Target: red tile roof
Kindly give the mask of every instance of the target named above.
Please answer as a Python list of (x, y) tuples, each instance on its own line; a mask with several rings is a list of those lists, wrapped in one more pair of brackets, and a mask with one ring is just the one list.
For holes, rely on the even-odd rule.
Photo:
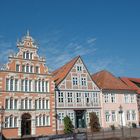
[(124, 77), (119, 78), (132, 89), (137, 91), (138, 94), (140, 94), (140, 87), (137, 86), (136, 83), (139, 84), (140, 84), (140, 78), (132, 78)]
[(133, 90), (129, 87), (123, 82), (118, 78), (114, 76), (114, 75), (109, 72), (105, 70), (101, 71), (92, 75), (93, 80), (94, 80), (99, 87), (104, 90)]
[(56, 70), (52, 72), (55, 84), (57, 85), (61, 83), (60, 82), (64, 80), (64, 79), (70, 71), (74, 65), (80, 57), (81, 56), (78, 56), (76, 57), (67, 63), (63, 66)]

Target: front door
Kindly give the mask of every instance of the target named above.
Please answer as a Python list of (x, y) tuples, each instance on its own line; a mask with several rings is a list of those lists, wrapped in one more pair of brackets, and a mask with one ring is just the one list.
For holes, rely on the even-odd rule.
[(85, 128), (85, 111), (83, 110), (77, 110), (75, 111), (76, 117), (76, 128)]
[(21, 130), (22, 136), (27, 135), (31, 135), (31, 115), (26, 113), (27, 114), (23, 114), (22, 117), (21, 126)]

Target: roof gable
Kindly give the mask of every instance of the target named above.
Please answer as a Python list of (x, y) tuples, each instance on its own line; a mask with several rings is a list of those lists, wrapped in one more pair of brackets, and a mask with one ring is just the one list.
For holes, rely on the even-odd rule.
[(101, 71), (92, 75), (93, 80), (95, 81), (98, 86), (102, 89), (119, 90), (131, 90), (131, 88), (130, 88), (118, 78), (114, 76), (114, 75), (109, 72), (105, 70)]
[(78, 56), (76, 57), (67, 63), (63, 66), (56, 70), (52, 72), (54, 80), (54, 82), (57, 84), (55, 85), (59, 85), (65, 78), (72, 68), (76, 62), (80, 57), (81, 56)]

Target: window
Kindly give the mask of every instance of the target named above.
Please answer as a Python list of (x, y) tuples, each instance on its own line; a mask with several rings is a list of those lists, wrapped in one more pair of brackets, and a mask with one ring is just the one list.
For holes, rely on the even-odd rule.
[(39, 119), (39, 126), (43, 125), (42, 124), (42, 116), (40, 114)]
[(32, 80), (29, 80), (29, 91), (32, 91)]
[(20, 70), (20, 65), (18, 64), (16, 64), (16, 71), (19, 72)]
[(33, 53), (30, 53), (30, 59), (33, 59)]
[(104, 102), (107, 103), (109, 102), (109, 95), (110, 94), (106, 93), (104, 95)]
[(69, 112), (68, 115), (74, 125), (74, 113), (73, 112)]
[(59, 103), (63, 103), (63, 97), (64, 99), (63, 94), (63, 92), (59, 92), (58, 95), (58, 101)]
[(133, 94), (131, 95), (130, 96), (130, 102), (133, 103), (135, 102), (135, 95)]
[(46, 92), (49, 92), (49, 83), (50, 82), (46, 81)]
[(135, 110), (132, 110), (132, 120), (136, 120), (136, 114)]
[(15, 117), (14, 120), (14, 127), (17, 127), (18, 121), (18, 117)]
[(45, 100), (43, 98), (42, 103), (42, 109), (45, 109)]
[(115, 111), (112, 111), (111, 113), (113, 123), (115, 120), (116, 122), (116, 115)]
[(78, 72), (82, 71), (82, 66), (77, 66), (77, 70)]
[(86, 103), (89, 103), (90, 99), (89, 98), (89, 93), (85, 93), (85, 97)]
[(22, 65), (22, 72), (25, 72), (25, 65)]
[(35, 90), (37, 93), (37, 83), (38, 83), (36, 79), (35, 81)]
[(81, 93), (77, 93), (76, 96), (77, 94), (77, 103), (81, 102)]
[(37, 65), (35, 68), (35, 72), (38, 73), (39, 73), (39, 67)]
[(9, 121), (9, 127), (13, 127), (13, 118), (14, 117), (10, 116)]
[(10, 109), (13, 109), (13, 98), (10, 98)]
[(42, 84), (42, 92), (46, 91), (44, 89), (44, 85), (45, 83), (43, 79)]
[(78, 85), (78, 78), (77, 77), (73, 77), (73, 85)]
[(130, 120), (130, 111), (128, 109), (127, 114), (127, 120)]
[(49, 126), (50, 124), (50, 117), (48, 116), (46, 116), (46, 125)]
[(33, 100), (29, 99), (29, 109), (32, 109), (32, 101)]
[(9, 91), (9, 79), (6, 79), (6, 91)]
[(30, 66), (30, 72), (33, 73), (33, 66)]
[(108, 111), (106, 113), (105, 111), (106, 122), (109, 122), (110, 120), (110, 115)]
[(18, 104), (18, 100), (16, 99), (15, 98), (14, 105), (14, 109), (17, 109)]
[(24, 99), (21, 99), (21, 109), (24, 109)]
[(37, 104), (38, 100), (35, 100), (35, 109), (38, 109)]
[(93, 93), (93, 104), (95, 105), (96, 104), (97, 105), (99, 101), (98, 97), (98, 93)]
[(82, 86), (86, 86), (87, 82), (86, 83), (86, 78), (81, 78), (81, 84)]
[(21, 80), (21, 91), (24, 91), (24, 80)]
[(26, 55), (26, 59), (29, 59), (29, 52), (27, 52)]
[(111, 102), (114, 103), (115, 103), (115, 94), (112, 93), (111, 96)]
[(23, 53), (23, 57), (25, 60), (26, 56), (26, 53), (24, 51)]
[(26, 72), (29, 73), (29, 65), (27, 65), (26, 68)]
[(39, 79), (38, 84), (38, 90), (40, 93), (41, 89), (41, 81)]
[(18, 91), (18, 79), (15, 79), (15, 91)]
[(49, 102), (50, 101), (46, 100), (46, 109), (49, 109)]
[(68, 98), (68, 103), (72, 103), (72, 93), (67, 93), (68, 96), (67, 100)]
[(25, 108), (23, 109), (28, 109), (28, 98), (25, 98), (25, 106), (24, 104)]
[(43, 115), (43, 126), (47, 125), (46, 124), (46, 117), (47, 116)]
[(28, 80), (26, 78), (25, 83), (25, 90), (27, 93), (28, 89)]
[(63, 124), (64, 114), (65, 113), (60, 113), (58, 114), (59, 118), (59, 124)]
[(11, 79), (10, 80), (10, 91), (13, 91), (13, 81), (15, 80)]
[(5, 102), (5, 108), (8, 109), (9, 109), (9, 99), (6, 99)]
[(39, 98), (39, 106), (38, 106), (40, 110), (41, 108), (41, 98)]
[(126, 94), (124, 96), (125, 103), (129, 103), (129, 96), (130, 95)]

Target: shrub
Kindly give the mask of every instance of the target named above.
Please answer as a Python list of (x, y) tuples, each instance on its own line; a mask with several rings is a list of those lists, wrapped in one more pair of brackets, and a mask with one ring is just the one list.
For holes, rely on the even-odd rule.
[(109, 126), (112, 128), (110, 129), (115, 130), (115, 125), (114, 124)]
[(135, 128), (137, 127), (136, 123), (132, 123), (132, 127)]
[(90, 118), (90, 123), (89, 123), (91, 130), (92, 133), (95, 132), (99, 131), (100, 129), (99, 119), (96, 114), (95, 112), (92, 112), (89, 114)]
[(64, 117), (64, 133), (67, 134), (73, 133), (73, 126), (72, 122), (68, 116)]

